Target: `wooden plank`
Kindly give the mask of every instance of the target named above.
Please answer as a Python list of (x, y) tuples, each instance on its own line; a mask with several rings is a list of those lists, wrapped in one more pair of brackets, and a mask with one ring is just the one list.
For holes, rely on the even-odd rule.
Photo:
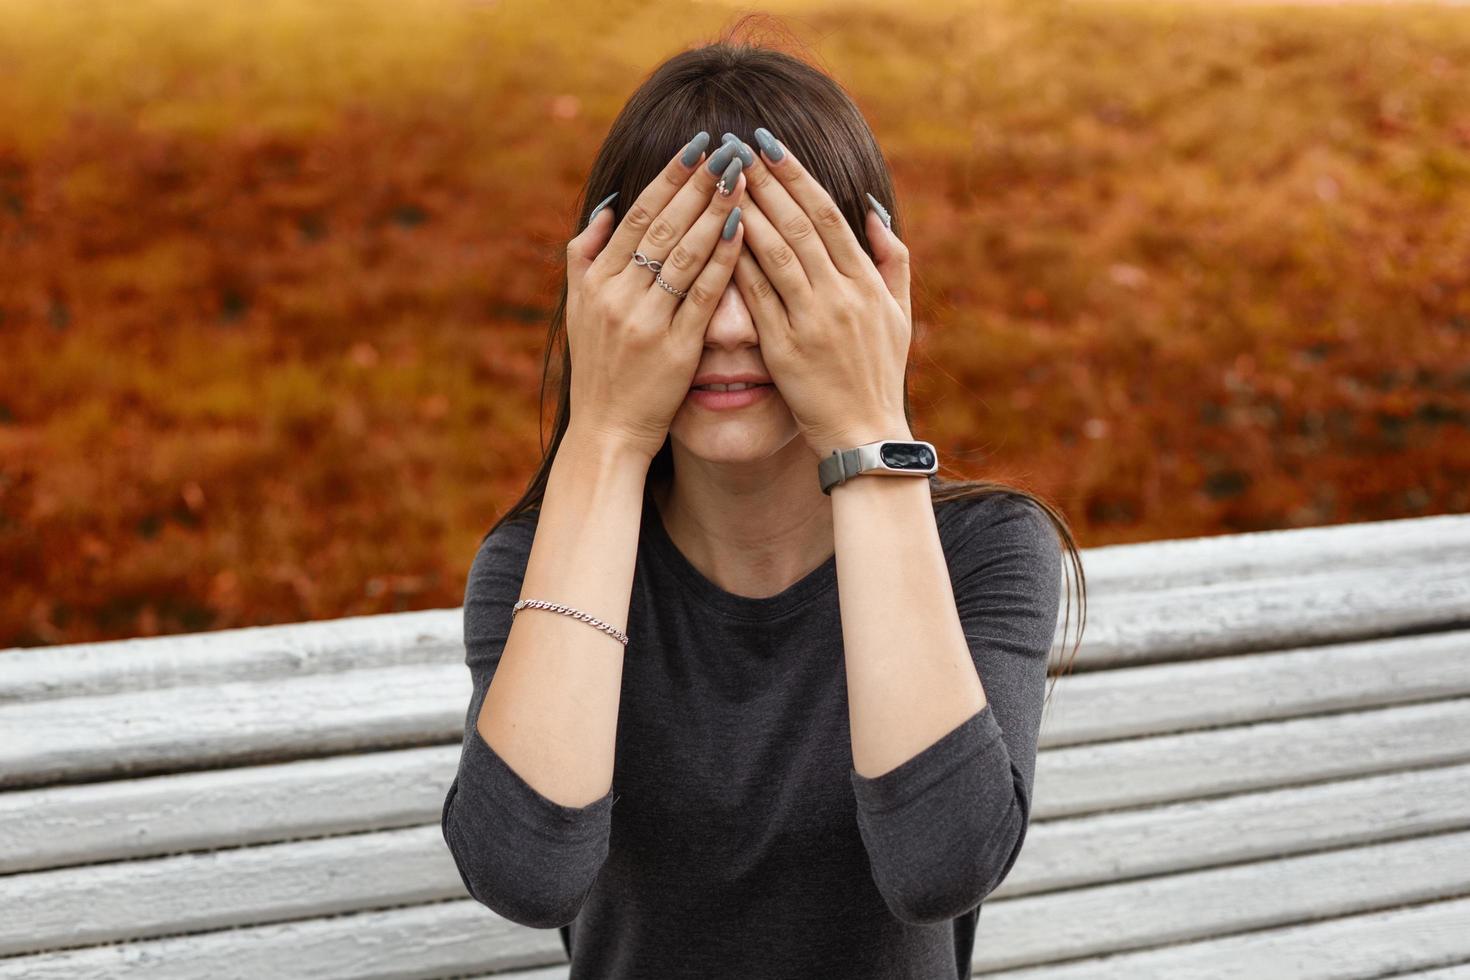
[[(0, 794), (0, 874), (185, 852), (436, 823), (446, 788), (458, 764), (459, 745), (451, 745), (29, 790)], [(1470, 771), (1455, 767), (1389, 773), (1382, 776), (1063, 820), (1049, 819), (1046, 786), (1041, 786), (1027, 848), (1001, 890), (1046, 888), (1095, 881), (1097, 875), (1190, 867), (1186, 858), (1205, 863), (1250, 857), (1256, 845), (1287, 851), (1447, 829), (1446, 815), (1470, 811), (1463, 803), (1456, 773)], [(1133, 776), (1125, 767), (1096, 782), (1104, 786)], [(1108, 809), (1110, 799), (1083, 801), (1089, 812)], [(1211, 825), (1243, 829), (1240, 835), (1211, 833)], [(1117, 847), (1084, 843), (1094, 837)]]
[(8, 911), (0, 920), (0, 956), (187, 932), (201, 932), (230, 926), (263, 924), (392, 906), (422, 904), (466, 897), (464, 889), (437, 824), (375, 833), (29, 873), (0, 877), (0, 907)]
[[(523, 973), (522, 979), (559, 976), (553, 967), (563, 959), (554, 930), (530, 930), (506, 922), (470, 900), (435, 904), (0, 959), (0, 980), (59, 980), (76, 976), (128, 977), (146, 971), (149, 978), (247, 978), (282, 975), (444, 977), (546, 964), (544, 973)], [(1384, 969), (1439, 965), (1470, 954), (1463, 925), (1470, 913), (1470, 897), (1286, 928), (1275, 928), (1068, 965), (999, 974), (1012, 980), (1075, 977), (1190, 976), (1227, 962), (1241, 967), (1238, 977), (1347, 976), (1342, 964), (1384, 964)], [(1003, 903), (991, 899), (982, 914), (983, 934), (1017, 936), (1042, 947), (1057, 928), (1077, 921), (1056, 918), (1060, 909), (1034, 910), (1024, 922), (997, 922)], [(1322, 895), (1336, 880), (1306, 878), (1321, 868), (1295, 868), (1297, 895)], [(1381, 894), (1359, 875), (1357, 900), (1392, 903), (1398, 890), (1395, 886)], [(1158, 903), (1158, 899), (1132, 917), (1127, 904), (1113, 911), (1117, 917), (1141, 918)], [(1074, 947), (1060, 944), (1046, 954), (1054, 960), (1072, 956)], [(1279, 962), (1301, 971), (1315, 967), (1321, 972), (1275, 972), (1266, 968)], [(989, 946), (977, 955), (977, 970), (988, 971)], [(1391, 873), (1397, 854), (1377, 856)], [(1258, 905), (1258, 893), (1250, 890), (1241, 906)]]
[(462, 665), (417, 665), (315, 675), (289, 680), (248, 681), (13, 704), (0, 709), (0, 788), (275, 761), (428, 744), (461, 738), (471, 686), (469, 671)]
[[(442, 841), (437, 820), (429, 826), (195, 854), (0, 876), (0, 907), (17, 909), (8, 922), (0, 920), (0, 955), (244, 924), (249, 925), (321, 914), (461, 897), (464, 890)], [(1033, 823), (1021, 859), (991, 900), (1087, 885), (1283, 857), (1291, 854), (1437, 833), (1470, 826), (1470, 765), (1435, 770), (1400, 772), (1374, 778), (1064, 821)]]
[(0, 959), (0, 980), (74, 980), (78, 977), (139, 978), (150, 980), (256, 980), (283, 977), (311, 977), (315, 980), (360, 980), (364, 977), (392, 977), (396, 980), (424, 980), (566, 963), (557, 931), (529, 929), (504, 920), (472, 900), (463, 900), (171, 937)]
[[(421, 824), (437, 820), (445, 789), (458, 763), (458, 745), (214, 771), (0, 794), (0, 874), (21, 871)], [(1371, 779), (1289, 789), (1183, 805), (1171, 811), (1166, 823), (1182, 822), (1183, 849), (1207, 861), (1214, 852), (1198, 843), (1217, 811), (1226, 825), (1257, 827), (1279, 824), (1281, 835), (1273, 846), (1289, 848), (1293, 832), (1308, 841), (1345, 841), (1377, 827), (1383, 835), (1444, 829), (1445, 807), (1458, 806), (1452, 769), (1395, 773)], [(1123, 847), (1123, 853), (1161, 855), (1171, 834), (1155, 825), (1154, 809), (1096, 816), (1105, 838), (1150, 843), (1150, 848)], [(1027, 870), (1036, 853), (1051, 854), (1033, 843), (1053, 833), (1038, 806), (1032, 841), (1004, 888), (1029, 879)], [(1078, 875), (1090, 866), (1085, 853), (1068, 853), (1063, 867)], [(1036, 868), (1036, 876), (1046, 883), (1063, 868)], [(1110, 854), (1100, 858), (1105, 870), (1119, 859)], [(1067, 822), (1074, 827), (1090, 825), (1084, 817)], [(1320, 807), (1327, 819), (1317, 817), (1318, 799), (1331, 803)], [(1092, 809), (1105, 809), (1105, 801), (1094, 801)]]
[[(1470, 514), (1441, 516), (1093, 548), (1082, 551), (1091, 597), (1086, 646), (1077, 654), (1079, 667), (1243, 649), (1270, 649), (1470, 623), (1470, 584), (1465, 555), (1470, 554)], [(463, 663), (462, 610), (455, 608), (107, 642), (2, 650), (6, 669), (0, 677), (0, 705), (58, 698), (265, 679), (405, 665)], [(1300, 598), (1303, 621), (1294, 628), (1291, 617)], [(1282, 591), (1294, 597), (1283, 605), (1270, 600)], [(1209, 606), (1242, 607), (1214, 615)], [(1187, 605), (1174, 608), (1173, 592)]]
[[(22, 703), (0, 707), (0, 787), (11, 788), (268, 761), (458, 740), (469, 693), (469, 675), (463, 664), (415, 665), (348, 672)], [(1042, 746), (1057, 745), (1470, 693), (1470, 631), (1455, 632), (1067, 675), (1059, 679), (1042, 725)]]
[[(1093, 669), (1288, 648), (1470, 626), (1470, 559), (1403, 568), (1397, 567), (1319, 571), (1286, 577), (1183, 587), (1161, 591), (1089, 596), (1086, 630), (1076, 657), (1076, 669)], [(1076, 603), (1066, 644), (1056, 643), (1051, 662), (1059, 666), (1075, 641)]]
[(1058, 679), (1042, 723), (1041, 745), (1049, 747), (1279, 719), (1309, 714), (1369, 708), (1470, 695), (1470, 632), (1464, 630), (1305, 648), (1069, 674)]
[(0, 793), (0, 874), (185, 852), (422, 825), (438, 820), (447, 788), (459, 764), (460, 744), (337, 756), (290, 762)]
[(1381, 775), (1063, 819), (1034, 819), (1030, 826), (1025, 846), (1011, 873), (992, 895), (1009, 897), (1290, 855), (1470, 828), (1470, 764), (1438, 768), (1402, 770)]
[(1066, 747), (1041, 752), (1038, 757), (1033, 819), (1049, 819), (1124, 807), (1139, 806), (1388, 772), (1409, 767), (1458, 764), (1470, 760), (1470, 698), (1457, 699), (1098, 744)]
[[(981, 930), (1005, 940), (994, 944), (977, 943), (976, 965), (985, 970), (1000, 970), (1086, 956), (1093, 957), (1182, 942), (1195, 942), (1247, 930), (1272, 928), (1470, 894), (1470, 830), (1397, 841), (987, 902), (981, 916)], [(1470, 930), (1463, 930), (1457, 954), (1470, 955)]]
[[(1464, 964), (1421, 973), (1401, 974), (1405, 971), (1470, 957), (1470, 896), (1337, 918), (1304, 925), (1258, 930), (1221, 938), (1069, 963), (1001, 971), (981, 970), (974, 975), (997, 980), (1137, 980), (1141, 978), (1209, 978), (1213, 980), (1318, 980), (1408, 975), (1443, 980), (1470, 975)], [(988, 907), (981, 913), (981, 932), (987, 928)]]
[(1411, 568), (1463, 560), (1470, 551), (1470, 515), (1457, 514), (1175, 539), (1085, 548), (1082, 554), (1090, 591), (1099, 596), (1265, 579), (1273, 580), (1320, 573), (1324, 570), (1394, 566)]
[(105, 695), (173, 687), (340, 673), (348, 670), (419, 664), (464, 663), (462, 609), (442, 609), (100, 642), (0, 650), (0, 705), (65, 697)]
[[(427, 822), (433, 816), (437, 783), (447, 784), (457, 757), (470, 681), (464, 667), (420, 667), (247, 685), (217, 689), (179, 689), (161, 705), (156, 694), (56, 702), (85, 711), (46, 713), (29, 704), (0, 710), (29, 717), (13, 727), (24, 734), (0, 741), (0, 765), (13, 783), (59, 772), (73, 778), (113, 767), (141, 769), (194, 766), (198, 755), (235, 764), (237, 768), (0, 793), (0, 872), (239, 843)], [(1052, 731), (1124, 734), (1150, 725), (1169, 732), (1194, 696), (1206, 722), (1343, 706), (1342, 680), (1391, 699), (1400, 684), (1414, 693), (1455, 689), (1461, 675), (1447, 634), (1387, 643), (1382, 664), (1365, 647), (1338, 661), (1321, 661), (1313, 651), (1242, 658), (1239, 670), (1256, 677), (1253, 689), (1230, 661), (1214, 661), (1107, 672), (1124, 679), (1114, 685), (1104, 674), (1062, 677), (1043, 728), (1035, 819), (1186, 799), (1213, 791), (1230, 792), (1460, 761), (1465, 748), (1464, 697), (1355, 720), (1347, 714), (1301, 719), (1294, 727), (1228, 728), (1168, 736), (1169, 741), (1132, 740), (1054, 750)], [(386, 753), (380, 782), (364, 769), (374, 742), (449, 742), (427, 750), (423, 762)], [(269, 751), (285, 756), (334, 751), (345, 743), (365, 753), (262, 766), (240, 765), (239, 758)], [(1106, 727), (1087, 720), (1107, 711), (1122, 720)], [(326, 806), (313, 787), (353, 807)], [(1320, 670), (1320, 698), (1309, 693), (1312, 670)], [(1417, 663), (1425, 665), (1425, 679), (1404, 681)], [(1218, 703), (1237, 691), (1239, 709)], [(150, 710), (151, 726), (137, 723), (139, 710)]]

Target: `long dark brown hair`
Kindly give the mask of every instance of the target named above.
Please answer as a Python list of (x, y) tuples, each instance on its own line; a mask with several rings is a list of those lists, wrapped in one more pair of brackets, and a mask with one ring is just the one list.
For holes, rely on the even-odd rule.
[[(609, 207), (620, 221), (622, 209), (635, 200), (669, 160), (697, 131), (708, 131), (717, 147), (722, 133), (748, 134), (763, 125), (787, 145), (834, 198), (867, 253), (873, 255), (865, 230), (866, 193), (870, 191), (891, 210), (893, 232), (903, 238), (902, 214), (886, 161), (857, 105), (830, 76), (795, 56), (770, 47), (723, 40), (679, 53), (661, 64), (632, 95), (609, 130), (581, 192), (574, 235), (585, 229), (590, 205), (618, 192)], [(548, 384), (556, 384), (557, 399), (549, 448), (541, 431), (542, 458), (524, 493), (485, 534), (486, 539), (503, 523), (540, 508), (551, 467), (570, 420), (571, 361), (564, 328), (568, 287), (563, 264), (559, 294), (550, 321), (544, 356), (538, 418), (543, 418)], [(949, 479), (930, 477), (933, 504), (1005, 493), (1018, 495), (1039, 507), (1049, 517), (1071, 562), (1062, 637), (1066, 636), (1075, 581), (1081, 615), (1071, 657), (1061, 666), (1064, 673), (1079, 648), (1087, 614), (1085, 577), (1076, 542), (1061, 511), (1029, 490), (994, 481)], [(672, 479), (672, 451), (668, 437), (649, 465), (648, 481)], [(907, 364), (903, 395), (903, 413), (912, 425)], [(559, 366), (559, 379), (552, 383), (554, 362)]]

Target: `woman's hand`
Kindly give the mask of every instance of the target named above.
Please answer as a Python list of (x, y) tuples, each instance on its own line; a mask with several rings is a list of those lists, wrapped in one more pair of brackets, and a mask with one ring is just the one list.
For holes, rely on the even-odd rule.
[(749, 198), (743, 211), (748, 251), (740, 253), (735, 272), (736, 283), (756, 325), (763, 362), (812, 450), (819, 456), (869, 441), (912, 438), (903, 411), (903, 380), (912, 331), (908, 250), (874, 209), (867, 212), (867, 234), (878, 263), (869, 258), (829, 194), (785, 147), (762, 128), (756, 134), (763, 155), (746, 169)]
[[(604, 207), (568, 245), (567, 337), (572, 365), (569, 427), (652, 457), (660, 450), (673, 418), (689, 392), (703, 348), (706, 327), (730, 279), (743, 241), (743, 222), (737, 208), (745, 186), (736, 149), (722, 146), (706, 159), (703, 154), (709, 135), (701, 132), (672, 159), (616, 223), (610, 207)], [(634, 261), (635, 251), (661, 263), (662, 280), (688, 293), (681, 299), (656, 283), (654, 269)], [(716, 191), (720, 181), (731, 191), (727, 196)]]

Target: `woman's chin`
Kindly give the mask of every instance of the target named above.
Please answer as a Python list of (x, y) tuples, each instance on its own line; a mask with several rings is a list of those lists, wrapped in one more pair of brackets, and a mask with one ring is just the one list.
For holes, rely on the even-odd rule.
[(705, 461), (730, 463), (754, 462), (768, 458), (781, 450), (799, 433), (794, 421), (787, 413), (778, 413), (774, 419), (770, 413), (761, 413), (761, 417), (737, 418), (734, 413), (724, 418), (717, 413), (686, 413), (681, 410), (670, 430), (672, 439), (686, 452)]

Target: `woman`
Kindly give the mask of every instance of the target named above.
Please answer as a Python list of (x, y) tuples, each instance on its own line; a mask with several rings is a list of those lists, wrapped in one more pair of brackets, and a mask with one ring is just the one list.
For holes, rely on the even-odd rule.
[[(546, 354), (564, 338), (555, 436), (529, 489), (483, 539), (465, 587), (465, 644), (473, 685), (460, 764), (443, 806), (443, 834), (470, 895), (513, 922), (561, 931), (574, 978), (968, 978), (979, 904), (1011, 871), (1028, 825), (1044, 685), (1060, 605), (1062, 541), (1080, 577), (1076, 547), (1061, 515), (1039, 499), (997, 483), (939, 481), (910, 425), (906, 367), (911, 336), (908, 255), (880, 201), (894, 201), (888, 172), (862, 115), (834, 81), (796, 58), (770, 49), (716, 44), (677, 55), (654, 72), (617, 117), (588, 180), (583, 201), (599, 201), (567, 248), (567, 277)], [(860, 472), (822, 459), (881, 440), (903, 443), (905, 472)], [(695, 390), (735, 378), (762, 385), (748, 394)]]

